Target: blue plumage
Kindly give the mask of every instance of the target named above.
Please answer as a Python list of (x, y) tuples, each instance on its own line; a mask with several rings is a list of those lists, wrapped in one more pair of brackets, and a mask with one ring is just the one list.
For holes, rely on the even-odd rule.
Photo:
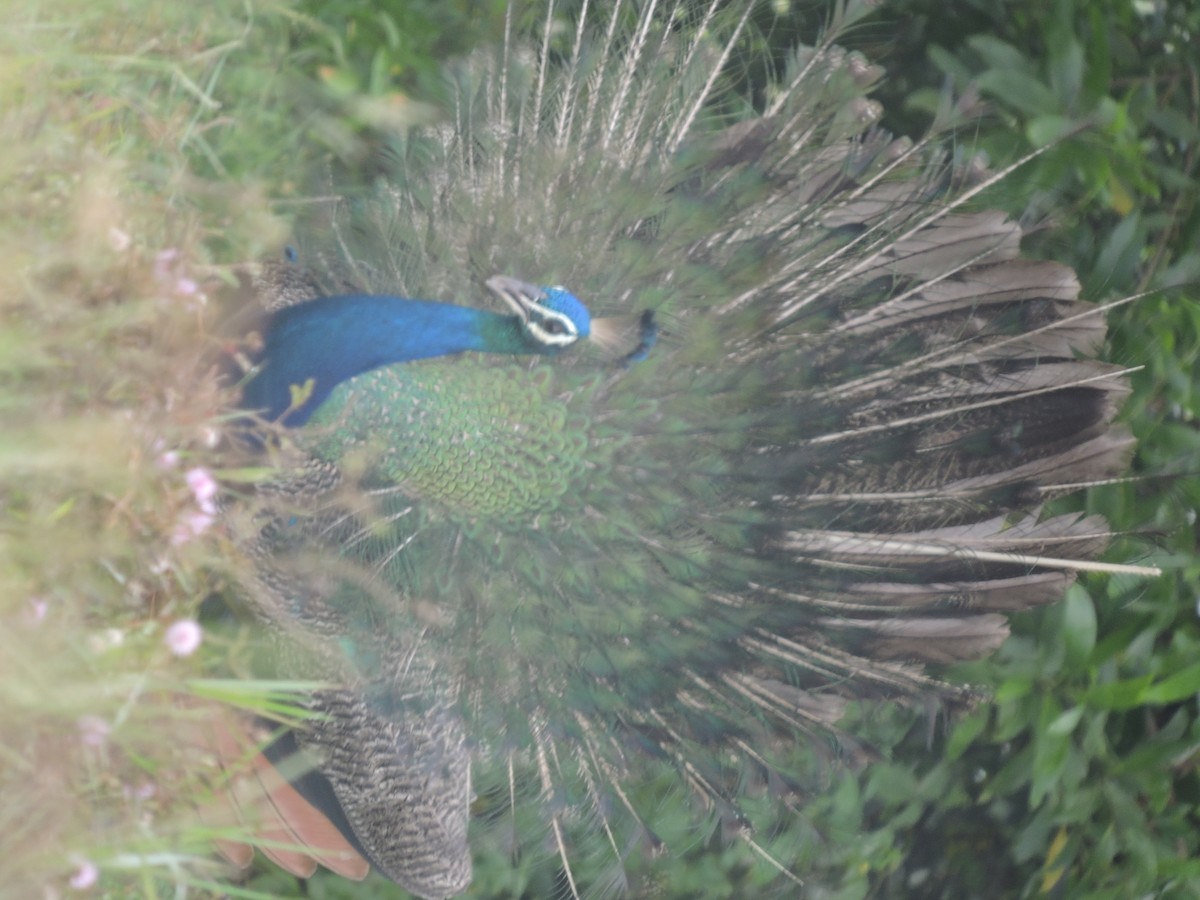
[(545, 304), (549, 309), (563, 314), (573, 321), (578, 329), (579, 336), (585, 338), (590, 335), (590, 313), (587, 308), (578, 298), (561, 286), (544, 288)]
[(440, 302), (367, 294), (324, 297), (276, 311), (266, 322), (258, 369), (244, 389), (242, 405), (269, 420), (283, 419), (292, 428), (306, 423), (339, 383), (381, 366), (472, 351), (506, 354), (554, 354), (590, 334), (590, 315), (584, 303), (562, 287), (538, 288), (499, 275), (487, 284), (515, 310), (510, 315)]

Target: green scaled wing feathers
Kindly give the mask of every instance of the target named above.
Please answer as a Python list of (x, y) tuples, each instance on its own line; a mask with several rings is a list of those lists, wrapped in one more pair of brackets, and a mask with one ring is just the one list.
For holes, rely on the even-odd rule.
[[(422, 895), (441, 896), (466, 887), (467, 797), (475, 795), (480, 848), (554, 847), (570, 891), (633, 889), (619, 872), (626, 846), (657, 846), (655, 811), (633, 788), (670, 771), (730, 825), (748, 824), (740, 803), (763, 786), (776, 796), (794, 791), (796, 738), (833, 729), (848, 698), (971, 698), (970, 690), (941, 682), (923, 666), (981, 657), (1007, 636), (1003, 613), (1053, 601), (1106, 545), (1106, 524), (1095, 518), (1041, 515), (1041, 504), (1075, 485), (1114, 476), (1126, 463), (1132, 440), (1111, 422), (1125, 390), (1121, 371), (1091, 359), (1105, 333), (1101, 311), (1078, 300), (1074, 273), (1054, 264), (1019, 260), (1019, 227), (968, 205), (981, 177), (946, 165), (928, 145), (893, 141), (872, 126), (878, 111), (863, 93), (879, 73), (833, 46), (799, 50), (762, 109), (752, 113), (723, 76), (751, 7), (717, 8), (682, 28), (652, 6), (617, 4), (576, 24), (469, 59), (452, 70), (453, 110), (444, 124), (403, 136), (390, 178), (371, 196), (333, 203), (327, 220), (300, 236), (298, 260), (268, 268), (260, 288), (269, 307), (355, 291), (487, 306), (482, 284), (499, 272), (569, 288), (600, 318), (655, 316), (663, 334), (634, 364), (586, 342), (550, 358), (472, 352), (384, 366), (343, 381), (295, 439), (309, 458), (303, 473), (286, 477), (276, 524), (250, 541), (264, 574), (251, 594), (262, 620), (273, 624), (289, 674), (319, 661), (340, 689), (311, 699), (327, 719), (298, 738), (331, 785), (357, 840), (384, 873)], [(576, 885), (569, 846), (603, 842), (610, 857), (595, 885)]]

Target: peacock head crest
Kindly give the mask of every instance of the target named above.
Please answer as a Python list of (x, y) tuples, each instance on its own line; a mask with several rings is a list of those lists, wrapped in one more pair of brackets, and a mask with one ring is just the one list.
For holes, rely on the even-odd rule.
[(526, 336), (546, 353), (556, 353), (591, 335), (591, 317), (587, 308), (579, 299), (561, 286), (539, 287), (507, 276), (497, 275), (488, 279), (487, 286), (501, 298), (519, 318), (521, 327)]

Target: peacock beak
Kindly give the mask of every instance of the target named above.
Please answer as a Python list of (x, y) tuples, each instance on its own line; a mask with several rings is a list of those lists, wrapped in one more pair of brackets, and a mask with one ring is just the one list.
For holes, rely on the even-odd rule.
[(533, 308), (545, 300), (546, 295), (541, 287), (508, 276), (496, 275), (487, 279), (485, 285), (501, 298), (513, 311), (525, 321), (529, 319)]

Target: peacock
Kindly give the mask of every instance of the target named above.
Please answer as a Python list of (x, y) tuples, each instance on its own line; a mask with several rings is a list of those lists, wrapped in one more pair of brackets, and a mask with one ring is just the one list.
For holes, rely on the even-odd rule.
[[(551, 7), (532, 29), (510, 10), (504, 44), (450, 65), (445, 119), (397, 136), (374, 183), (325, 191), (279, 259), (263, 262), (255, 283), (261, 316), (242, 344), (241, 408), (248, 449), (277, 466), (239, 527), (250, 570), (241, 593), (263, 635), (268, 672), (324, 684), (304, 700), (313, 718), (273, 732), (252, 768), (267, 798), (261, 849), (301, 876), (322, 864), (358, 879), (372, 868), (421, 897), (451, 897), (470, 885), (472, 846), (552, 849), (566, 895), (632, 893), (621, 862), (635, 849), (668, 850), (643, 789), (663, 778), (752, 843), (748, 797), (789, 805), (803, 792), (796, 748), (808, 742), (866, 756), (836, 724), (852, 699), (965, 706), (979, 695), (926, 669), (987, 656), (1007, 637), (1006, 613), (1055, 602), (1080, 571), (1123, 568), (1098, 562), (1110, 535), (1098, 517), (1042, 512), (1048, 501), (1122, 472), (1134, 443), (1114, 418), (1127, 389), (1124, 370), (1094, 358), (1105, 336), (1104, 308), (1083, 301), (1069, 268), (1020, 257), (1021, 226), (973, 201), (1008, 173), (883, 133), (869, 90), (882, 72), (830, 42), (796, 49), (758, 105), (740, 93), (735, 69), (754, 4), (620, 2), (562, 14)], [(573, 861), (585, 851), (608, 859), (591, 884), (578, 880)], [(246, 865), (251, 845), (224, 841), (225, 855)], [(221, 737), (230, 767), (246, 745)]]

